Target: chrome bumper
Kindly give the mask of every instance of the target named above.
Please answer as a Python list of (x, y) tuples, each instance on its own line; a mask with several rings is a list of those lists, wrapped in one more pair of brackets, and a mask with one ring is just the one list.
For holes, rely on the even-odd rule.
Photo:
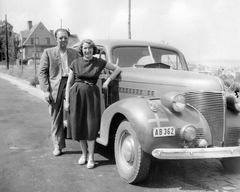
[(152, 152), (152, 154), (155, 158), (160, 159), (198, 159), (215, 158), (219, 158), (236, 157), (240, 157), (240, 146), (236, 146), (238, 147), (224, 147), (204, 148), (175, 148), (177, 149), (162, 148), (154, 149)]

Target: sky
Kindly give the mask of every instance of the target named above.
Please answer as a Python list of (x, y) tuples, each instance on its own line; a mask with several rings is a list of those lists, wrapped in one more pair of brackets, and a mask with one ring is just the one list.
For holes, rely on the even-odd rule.
[[(193, 61), (213, 59), (225, 59), (240, 60), (240, 0), (131, 0), (131, 39), (150, 41), (168, 44), (177, 48), (183, 53), (188, 61)], [(7, 15), (7, 21), (13, 25), (13, 31), (17, 33), (27, 29), (27, 21), (32, 21), (33, 25), (42, 22), (48, 30), (55, 30), (61, 27), (70, 29), (70, 33), (77, 34), (80, 39), (88, 38), (93, 39), (128, 39), (129, 0), (20, 0), (0, 0), (0, 20), (5, 20), (5, 15)]]

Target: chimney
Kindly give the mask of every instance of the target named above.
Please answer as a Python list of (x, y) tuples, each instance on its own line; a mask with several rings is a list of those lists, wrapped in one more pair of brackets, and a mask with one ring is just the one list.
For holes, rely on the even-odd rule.
[(29, 31), (32, 27), (32, 21), (28, 21), (27, 24), (28, 22), (28, 29)]
[(50, 30), (50, 32), (53, 36), (54, 34), (54, 30)]

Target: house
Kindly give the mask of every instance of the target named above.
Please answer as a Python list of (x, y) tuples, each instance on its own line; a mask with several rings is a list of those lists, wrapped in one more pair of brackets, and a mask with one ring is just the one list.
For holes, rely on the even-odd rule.
[(77, 43), (80, 42), (78, 35), (74, 34), (70, 34), (70, 36), (68, 42), (68, 47), (71, 47)]
[(33, 26), (32, 23), (32, 21), (28, 21), (27, 24), (28, 24), (27, 27), (29, 27), (25, 30), (20, 32), (19, 39), (20, 37), (20, 43), (21, 49), (22, 59), (26, 59), (33, 58), (36, 56), (36, 58), (40, 58), (42, 53), (45, 48), (48, 48), (56, 46), (57, 44), (56, 40), (54, 36), (53, 30), (48, 31), (46, 27), (44, 26), (42, 22), (39, 23)]
[[(27, 27), (29, 27), (25, 30), (20, 32), (20, 43), (21, 49), (22, 59), (26, 59), (33, 58), (36, 56), (37, 59), (41, 57), (42, 54), (44, 49), (56, 46), (57, 44), (54, 34), (53, 30), (48, 31), (48, 29), (44, 26), (42, 22), (39, 23), (33, 26), (32, 21), (28, 21), (27, 23)], [(74, 44), (80, 41), (77, 35), (73, 34), (69, 37), (69, 42), (68, 46), (70, 47)]]

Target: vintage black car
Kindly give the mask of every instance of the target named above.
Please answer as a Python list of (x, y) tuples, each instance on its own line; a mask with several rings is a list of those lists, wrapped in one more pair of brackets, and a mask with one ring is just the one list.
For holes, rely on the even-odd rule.
[[(101, 91), (101, 105), (102, 109), (101, 126), (97, 142), (105, 146), (109, 145), (111, 138), (115, 139), (114, 145), (116, 165), (119, 173), (122, 179), (129, 183), (136, 183), (145, 179), (148, 173), (152, 156), (158, 159), (191, 159), (218, 158), (226, 169), (233, 171), (240, 171), (240, 103), (238, 98), (231, 94), (227, 94), (223, 83), (218, 77), (189, 71), (188, 66), (183, 54), (176, 48), (166, 45), (157, 43), (129, 40), (94, 40), (99, 50), (99, 54), (95, 55), (111, 62), (121, 67), (122, 71), (118, 78), (112, 81), (107, 92), (102, 91), (102, 85), (111, 72), (109, 71), (104, 71), (99, 80), (98, 85)], [(77, 44), (73, 47), (78, 48), (79, 44)]]

